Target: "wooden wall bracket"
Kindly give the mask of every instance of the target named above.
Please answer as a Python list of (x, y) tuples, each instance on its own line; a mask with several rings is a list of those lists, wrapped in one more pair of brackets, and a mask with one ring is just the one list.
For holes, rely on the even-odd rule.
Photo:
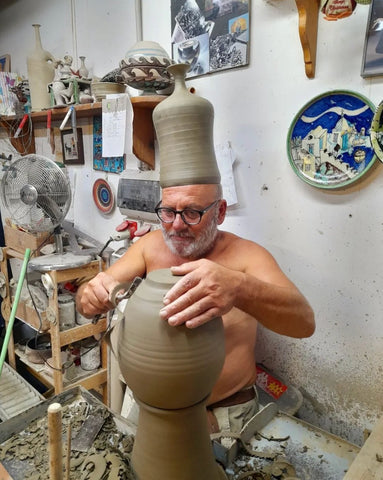
[(314, 78), (315, 74), (316, 55), (317, 43), (318, 21), (320, 0), (295, 0), (297, 6), (299, 17), (299, 33), (301, 44), (302, 44), (306, 76), (309, 78)]

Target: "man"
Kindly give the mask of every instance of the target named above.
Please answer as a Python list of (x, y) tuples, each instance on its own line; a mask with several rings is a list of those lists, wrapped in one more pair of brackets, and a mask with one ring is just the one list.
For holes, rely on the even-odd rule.
[(281, 270), (269, 252), (255, 243), (218, 229), (224, 220), (226, 211), (226, 201), (221, 198), (221, 188), (219, 183), (164, 187), (161, 204), (156, 210), (161, 223), (161, 229), (148, 233), (129, 248), (126, 253), (105, 272), (100, 273), (88, 283), (81, 286), (77, 294), (77, 307), (82, 315), (89, 317), (106, 312), (113, 307), (109, 300), (109, 293), (118, 283), (132, 280), (137, 276), (144, 277), (146, 273), (158, 269), (171, 267), (174, 274), (183, 276), (164, 298), (164, 305), (159, 316), (173, 326), (184, 324), (189, 328), (195, 328), (217, 316), (222, 316), (224, 325), (226, 356), (222, 371), (208, 401), (208, 409), (219, 417), (211, 422), (211, 431), (219, 429), (236, 431), (256, 412), (256, 403), (253, 385), (256, 379), (255, 348), (258, 321), (267, 328), (280, 334), (298, 338), (308, 337), (313, 334), (315, 327), (313, 311), (305, 298)]

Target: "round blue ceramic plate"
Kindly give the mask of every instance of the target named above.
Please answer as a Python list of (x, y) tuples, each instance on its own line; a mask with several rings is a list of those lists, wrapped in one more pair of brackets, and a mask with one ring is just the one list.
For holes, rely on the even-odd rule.
[(371, 124), (375, 113), (375, 107), (368, 99), (354, 92), (340, 90), (325, 93), (316, 97), (306, 104), (295, 117), (288, 132), (287, 147), (289, 160), (291, 165), (298, 177), (313, 186), (326, 189), (333, 189), (347, 186), (353, 183), (366, 173), (376, 160), (376, 156), (371, 142), (370, 133)]

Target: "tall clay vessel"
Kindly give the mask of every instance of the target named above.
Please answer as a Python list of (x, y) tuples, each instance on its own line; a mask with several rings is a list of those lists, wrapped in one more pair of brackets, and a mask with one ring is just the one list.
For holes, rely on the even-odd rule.
[(54, 77), (54, 68), (53, 64), (54, 60), (53, 55), (47, 51), (43, 49), (41, 41), (40, 30), (40, 25), (34, 24), (33, 26), (35, 30), (35, 48), (27, 57), (27, 66), (29, 86), (30, 90), (32, 111), (39, 111), (50, 106), (50, 96), (48, 90), (48, 84), (52, 82)]
[(212, 104), (207, 100), (197, 95), (190, 93), (185, 84), (185, 76), (190, 66), (186, 64), (176, 64), (168, 67), (168, 71), (174, 76), (175, 84), (174, 92), (166, 99), (155, 107), (153, 114), (153, 119), (159, 146), (160, 170), (160, 183), (163, 189), (170, 186), (198, 184), (220, 184), (220, 175), (216, 160), (213, 139), (214, 110)]
[(172, 275), (169, 268), (150, 272), (127, 303), (120, 331), (118, 346), (120, 368), (127, 384), (132, 391), (140, 406), (138, 425), (132, 456), (132, 465), (138, 480), (223, 480), (227, 478), (223, 470), (215, 461), (211, 445), (206, 414), (206, 401), (221, 371), (225, 356), (223, 320), (219, 317), (195, 329), (189, 329), (184, 326), (172, 327), (158, 315), (163, 305), (163, 297), (179, 278)]

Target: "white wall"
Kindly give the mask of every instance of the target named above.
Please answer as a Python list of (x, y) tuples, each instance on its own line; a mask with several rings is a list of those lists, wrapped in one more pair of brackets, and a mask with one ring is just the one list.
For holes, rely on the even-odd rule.
[[(310, 81), (305, 75), (302, 50), (298, 33), (298, 16), (294, 0), (252, 0), (251, 59), (248, 67), (190, 80), (197, 93), (209, 99), (215, 107), (215, 141), (217, 145), (231, 145), (236, 157), (235, 176), (239, 200), (238, 205), (230, 209), (224, 228), (260, 243), (272, 252), (284, 270), (308, 298), (316, 312), (317, 330), (312, 339), (294, 340), (261, 329), (258, 345), (257, 359), (289, 382), (301, 388), (305, 398), (299, 414), (303, 418), (351, 441), (361, 444), (364, 428), (371, 428), (381, 414), (383, 393), (382, 371), (383, 336), (381, 327), (383, 271), (383, 215), (380, 207), (383, 185), (381, 162), (358, 184), (337, 193), (317, 189), (302, 182), (290, 167), (286, 151), (286, 135), (294, 116), (305, 103), (318, 94), (334, 89), (352, 90), (364, 95), (377, 105), (381, 100), (381, 78), (361, 79), (360, 74), (368, 7), (359, 4), (351, 17), (328, 23), (320, 14), (316, 74)], [(76, 0), (78, 55), (84, 54), (94, 73), (100, 76), (116, 66), (119, 60), (135, 40), (133, 0), (104, 2)], [(21, 73), (26, 73), (25, 61), (26, 47), (31, 41), (32, 23), (42, 23), (43, 46), (58, 56), (71, 52), (70, 29), (70, 1), (33, 1), (22, 0), (9, 2), (9, 7), (0, 11), (5, 30), (0, 31), (1, 49), (12, 55), (12, 65)], [(143, 0), (143, 38), (159, 42), (170, 54), (170, 0)], [(92, 233), (101, 239), (120, 217), (117, 211), (109, 221), (97, 213), (89, 194), (94, 176), (91, 159), (87, 159), (86, 167), (75, 167), (86, 179), (76, 194), (82, 204), (81, 215), (85, 226), (92, 214)]]

